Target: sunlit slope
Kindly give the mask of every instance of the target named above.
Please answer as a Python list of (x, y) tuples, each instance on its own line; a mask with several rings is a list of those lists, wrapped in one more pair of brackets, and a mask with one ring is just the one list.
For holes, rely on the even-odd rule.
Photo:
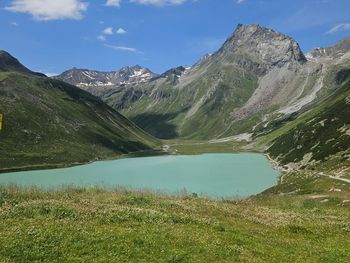
[(294, 121), (270, 134), (264, 139), (272, 140), (272, 144), (267, 151), (274, 159), (285, 165), (288, 165), (291, 169), (308, 168), (313, 167), (318, 170), (324, 170), (333, 173), (335, 168), (340, 167), (345, 173), (347, 167), (350, 163), (350, 81), (345, 81), (341, 88), (337, 92), (324, 102), (318, 106), (302, 115)]

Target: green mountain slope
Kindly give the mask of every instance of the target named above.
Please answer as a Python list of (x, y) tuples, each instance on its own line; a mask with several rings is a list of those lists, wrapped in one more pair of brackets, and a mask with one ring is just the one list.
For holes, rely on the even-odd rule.
[[(257, 78), (252, 74), (247, 73), (243, 78), (235, 68), (223, 67), (220, 64), (210, 65), (209, 73), (194, 80), (183, 88), (175, 86), (183, 84), (178, 81), (176, 76), (171, 76), (166, 79), (161, 80), (152, 87), (147, 86), (142, 88), (148, 90), (152, 90), (151, 96), (145, 97), (131, 104), (131, 106), (122, 110), (123, 113), (144, 129), (154, 135), (161, 138), (168, 138), (185, 137), (189, 139), (204, 139), (220, 137), (231, 124), (231, 116), (232, 110), (241, 106), (246, 102), (253, 93), (256, 87)], [(237, 125), (234, 128), (237, 133), (243, 132), (245, 127)], [(220, 79), (214, 80), (220, 75)], [(153, 82), (148, 85), (154, 85)]]
[(283, 175), (280, 179), (279, 184), (267, 191), (268, 193), (287, 194), (320, 194), (328, 201), (327, 197), (335, 193), (339, 194), (346, 201), (348, 199), (350, 176), (350, 80), (344, 81), (340, 88), (320, 104), (311, 108), (299, 116), (293, 116), (286, 123), (283, 120), (272, 123), (266, 130), (273, 131), (266, 134), (256, 134), (256, 139), (254, 143), (257, 148), (266, 152), (276, 163), (276, 164), (285, 171)]
[(80, 163), (127, 153), (148, 150), (157, 145), (157, 141), (152, 137), (141, 130), (135, 125), (101, 101), (88, 93), (68, 84), (60, 81), (38, 76), (11, 72), (2, 72), (0, 76), (0, 110), (4, 115), (3, 128), (0, 132), (0, 169), (36, 166), (54, 166), (64, 164)]

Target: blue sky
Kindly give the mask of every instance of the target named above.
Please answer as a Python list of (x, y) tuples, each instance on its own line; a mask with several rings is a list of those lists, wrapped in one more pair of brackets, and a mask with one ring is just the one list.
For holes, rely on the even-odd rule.
[(344, 0), (0, 0), (0, 48), (9, 52), (31, 69), (47, 73), (59, 73), (73, 67), (85, 68), (109, 71), (118, 69), (124, 66), (139, 64), (159, 73), (176, 66), (182, 65), (186, 66), (191, 65), (207, 53), (215, 51), (233, 32), (238, 23), (248, 24), (257, 23), (289, 35), (296, 39), (305, 52), (314, 47), (328, 46), (350, 34), (350, 0)]

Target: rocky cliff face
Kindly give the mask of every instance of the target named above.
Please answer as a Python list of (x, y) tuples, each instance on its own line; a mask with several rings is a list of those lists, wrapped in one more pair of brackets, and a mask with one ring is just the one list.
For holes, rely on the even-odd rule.
[(263, 27), (259, 25), (242, 25), (240, 24), (230, 38), (226, 41), (221, 49), (217, 52), (216, 56), (221, 59), (236, 60), (239, 65), (248, 70), (252, 70), (257, 74), (262, 75), (272, 68), (277, 67), (282, 67), (288, 63), (296, 62), (301, 64), (306, 63), (306, 59), (297, 42), (296, 42), (291, 38), (285, 35)]

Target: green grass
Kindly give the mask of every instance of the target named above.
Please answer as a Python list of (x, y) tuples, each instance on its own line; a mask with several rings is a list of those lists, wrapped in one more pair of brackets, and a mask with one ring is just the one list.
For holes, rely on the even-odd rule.
[[(326, 196), (330, 195), (339, 199), (340, 200), (345, 200), (350, 199), (350, 184), (342, 181), (329, 178), (322, 174), (318, 171), (312, 170), (301, 170), (283, 174), (279, 183), (275, 186), (265, 191), (265, 193), (270, 193), (278, 195), (284, 195), (289, 194), (300, 195), (311, 194), (309, 195), (319, 194), (326, 195)], [(335, 193), (334, 189), (338, 189)], [(327, 175), (328, 173), (324, 173)]]
[(268, 195), (241, 201), (228, 200), (220, 201), (201, 199), (189, 196), (172, 197), (155, 195), (151, 193), (119, 190), (109, 192), (97, 189), (69, 189), (46, 192), (33, 189), (21, 189), (14, 187), (0, 188), (0, 262), (7, 262), (347, 262), (350, 257), (350, 218), (349, 207), (343, 204), (338, 206), (322, 203), (320, 199), (311, 199), (310, 196), (280, 197)]

